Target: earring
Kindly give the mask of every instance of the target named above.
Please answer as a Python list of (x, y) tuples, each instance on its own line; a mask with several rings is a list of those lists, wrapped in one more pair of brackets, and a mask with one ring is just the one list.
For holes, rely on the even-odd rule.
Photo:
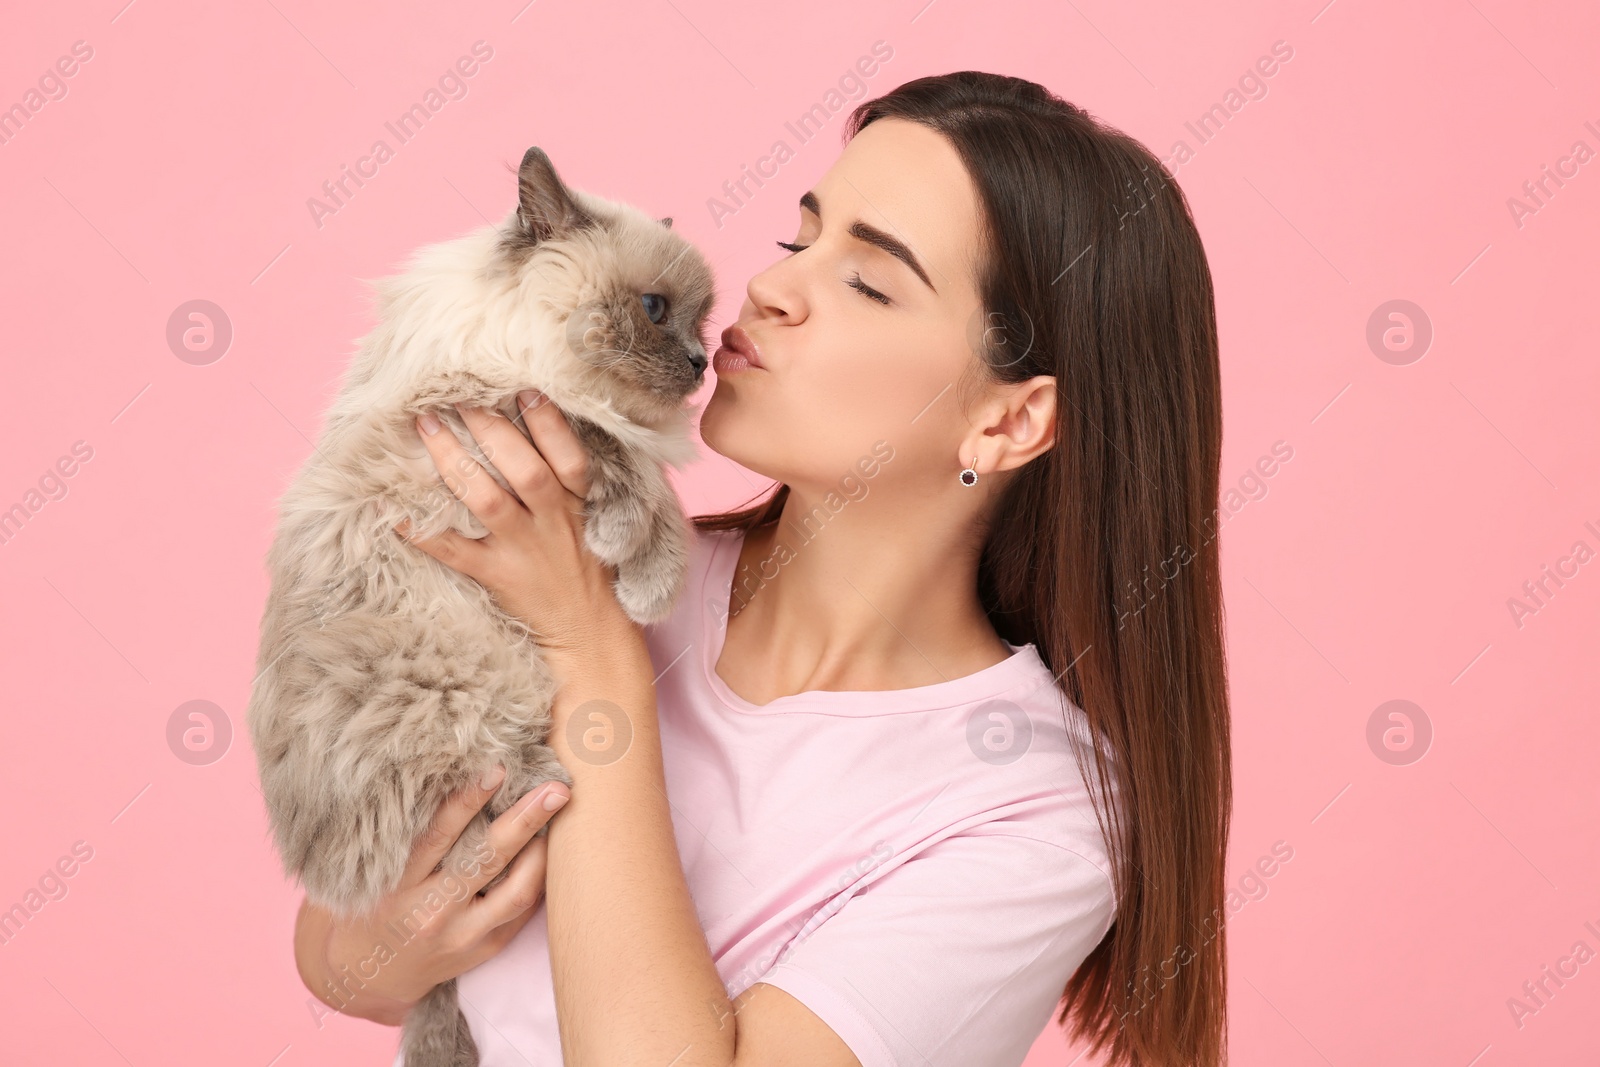
[(975, 468), (977, 457), (973, 458), (972, 465), (962, 470), (959, 475), (960, 482), (966, 486), (975, 486), (978, 480), (978, 474)]

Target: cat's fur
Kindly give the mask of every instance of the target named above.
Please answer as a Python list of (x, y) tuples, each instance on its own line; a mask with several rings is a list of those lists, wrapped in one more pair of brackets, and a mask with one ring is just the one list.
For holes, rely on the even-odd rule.
[[(598, 558), (619, 568), (614, 590), (623, 609), (640, 624), (665, 619), (685, 581), (690, 528), (664, 469), (694, 458), (686, 399), (704, 381), (706, 320), (715, 297), (713, 273), (697, 249), (669, 229), (671, 221), (564, 186), (542, 150), (530, 148), (518, 172), (519, 204), (503, 223), (418, 251), (403, 274), (376, 282), (380, 323), (360, 344), (314, 451), (279, 502), (279, 525), (267, 559), (271, 582), (247, 716), (272, 829), (283, 863), (315, 903), (344, 918), (368, 911), (398, 884), (411, 849), (445, 798), (500, 762), (508, 770), (503, 783), (443, 864), (448, 872), (471, 872), (489, 821), (546, 780), (572, 781), (546, 744), (554, 684), (528, 628), (503, 613), (483, 586), (402, 541), (392, 527), (409, 517), (414, 537), (431, 537), (448, 528), (479, 538), (488, 531), (445, 486), (415, 427), (416, 414), (431, 410), (503, 488), (511, 488), (451, 405), (494, 406), (527, 435), (514, 397), (521, 388), (539, 388), (562, 411), (590, 452), (592, 488), (585, 501), (585, 542)], [(440, 985), (408, 1014), (403, 1035), (407, 1067), (463, 1067), (479, 1060), (451, 981)], [(654, 323), (642, 293), (667, 298)]]

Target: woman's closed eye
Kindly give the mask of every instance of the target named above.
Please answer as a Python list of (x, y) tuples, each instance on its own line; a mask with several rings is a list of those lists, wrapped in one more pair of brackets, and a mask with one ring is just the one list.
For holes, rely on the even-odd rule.
[[(865, 296), (887, 306), (891, 302), (885, 295), (864, 284), (858, 272), (852, 274), (850, 278), (845, 280), (847, 284)], [(781, 247), (793, 253), (805, 250), (810, 246), (780, 241), (775, 242)]]

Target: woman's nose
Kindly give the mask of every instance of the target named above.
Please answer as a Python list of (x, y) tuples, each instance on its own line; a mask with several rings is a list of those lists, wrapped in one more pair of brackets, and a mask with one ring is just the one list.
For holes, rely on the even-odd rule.
[(785, 271), (782, 263), (772, 266), (752, 277), (747, 286), (747, 299), (741, 313), (741, 321), (751, 318), (776, 319), (792, 326), (805, 317), (805, 303), (800, 280), (792, 271)]

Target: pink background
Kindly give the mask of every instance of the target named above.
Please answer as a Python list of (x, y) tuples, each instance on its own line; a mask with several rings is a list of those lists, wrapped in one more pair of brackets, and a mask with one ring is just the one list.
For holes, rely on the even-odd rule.
[[(508, 0), (467, 9), (271, 0), (230, 5), (110, 0), (92, 5), (12, 5), (0, 43), (0, 107), (17, 102), (81, 39), (94, 54), (0, 151), (8, 426), (0, 463), (0, 510), (21, 502), (80, 440), (93, 454), (0, 550), (5, 716), (0, 908), (11, 907), (81, 840), (93, 856), (0, 952), (8, 1062), (79, 1064), (387, 1064), (396, 1032), (342, 1016), (317, 1025), (290, 959), (296, 901), (270, 848), (244, 723), (275, 498), (309, 450), (345, 359), (371, 323), (360, 279), (389, 274), (409, 250), (499, 218), (512, 202), (506, 165), (539, 143), (573, 184), (668, 215), (716, 264), (724, 292), (714, 328), (736, 316), (743, 283), (795, 233), (796, 199), (837, 157), (840, 116), (719, 229), (705, 203), (770, 145), (880, 38), (894, 54), (866, 84), (872, 95), (919, 75), (973, 67), (1037, 79), (1168, 156), (1181, 137), (1197, 152), (1177, 170), (1203, 231), (1217, 284), (1227, 399), (1223, 483), (1263, 486), (1223, 527), (1238, 783), (1230, 871), (1252, 898), (1231, 918), (1231, 1035), (1238, 1065), (1567, 1064), (1600, 1058), (1600, 962), (1590, 962), (1519, 1026), (1506, 1002), (1581, 940), (1599, 952), (1600, 862), (1596, 852), (1595, 640), (1600, 630), (1600, 563), (1588, 563), (1519, 626), (1506, 602), (1581, 540), (1600, 551), (1594, 322), (1600, 162), (1589, 162), (1519, 227), (1507, 202), (1581, 140), (1600, 151), (1596, 8), (1586, 3), (1235, 3), (1134, 8), (1107, 0), (1009, 5), (958, 0), (777, 5), (684, 0), (626, 7)], [(480, 39), (494, 57), (320, 229), (305, 204)], [(207, 366), (179, 360), (165, 338), (169, 315), (195, 298), (217, 303), (233, 326), (231, 347)], [(1433, 327), (1432, 347), (1408, 366), (1381, 361), (1366, 341), (1369, 317), (1396, 298), (1419, 304)], [(1389, 699), (1414, 701), (1433, 728), (1424, 758), (1395, 766), (1368, 747), (1367, 720)], [(222, 758), (192, 766), (168, 747), (167, 721), (188, 700), (214, 701), (234, 730)], [(1185, 129), (1280, 40), (1294, 53), (1207, 144)], [(692, 511), (738, 503), (764, 483), (709, 453), (679, 484)], [(1030, 1067), (1072, 1063), (1076, 1054), (1053, 1028), (1041, 1036)], [(1257, 484), (1247, 474), (1280, 440), (1294, 456)], [(1263, 880), (1247, 873), (1282, 840), (1294, 856)]]

